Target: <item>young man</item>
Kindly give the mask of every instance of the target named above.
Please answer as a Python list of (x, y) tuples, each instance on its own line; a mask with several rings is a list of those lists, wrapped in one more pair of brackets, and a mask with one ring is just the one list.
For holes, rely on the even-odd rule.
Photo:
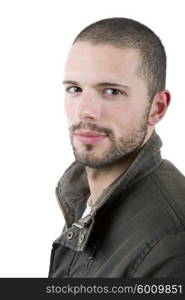
[(65, 107), (68, 120), (71, 142), (76, 160), (66, 171), (58, 184), (56, 191), (57, 197), (65, 219), (65, 226), (61, 235), (53, 244), (49, 277), (110, 277), (114, 278), (123, 277), (137, 278), (148, 277), (185, 277), (185, 177), (168, 161), (162, 159), (160, 153), (161, 141), (155, 130), (155, 126), (164, 116), (170, 102), (170, 93), (165, 88), (166, 64), (166, 57), (164, 48), (159, 38), (146, 26), (130, 19), (120, 18), (111, 18), (96, 22), (84, 29), (76, 38), (73, 43), (66, 62), (64, 83), (65, 91)]

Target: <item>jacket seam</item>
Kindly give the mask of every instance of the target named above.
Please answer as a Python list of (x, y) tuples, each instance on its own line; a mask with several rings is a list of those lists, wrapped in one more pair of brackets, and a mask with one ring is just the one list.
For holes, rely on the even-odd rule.
[(72, 258), (67, 272), (66, 271), (66, 276), (64, 277), (69, 278), (71, 277), (69, 277), (71, 272), (73, 263), (75, 258), (77, 254), (76, 252), (74, 253)]

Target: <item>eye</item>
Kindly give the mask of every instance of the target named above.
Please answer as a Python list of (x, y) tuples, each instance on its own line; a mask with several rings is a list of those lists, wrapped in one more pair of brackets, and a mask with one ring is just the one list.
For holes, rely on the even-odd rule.
[(66, 91), (72, 94), (77, 93), (82, 91), (81, 88), (80, 88), (77, 86), (72, 86), (67, 88), (66, 87)]
[(103, 92), (109, 95), (122, 95), (123, 93), (118, 89), (113, 88), (109, 88), (107, 89)]

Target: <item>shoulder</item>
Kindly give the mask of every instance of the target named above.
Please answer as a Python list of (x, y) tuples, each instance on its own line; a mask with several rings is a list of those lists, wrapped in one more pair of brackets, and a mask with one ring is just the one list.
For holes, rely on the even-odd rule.
[(150, 178), (153, 186), (155, 186), (155, 190), (158, 195), (160, 195), (159, 198), (163, 203), (166, 207), (166, 208), (173, 218), (178, 220), (181, 224), (184, 229), (185, 227), (185, 177), (171, 162), (167, 160), (163, 160), (161, 166), (155, 171), (150, 175)]
[(177, 232), (170, 232), (162, 237), (157, 241), (150, 248), (145, 245), (142, 252), (138, 258), (132, 270), (132, 277), (143, 277), (164, 278), (162, 277), (170, 278), (185, 277), (185, 231), (181, 231)]

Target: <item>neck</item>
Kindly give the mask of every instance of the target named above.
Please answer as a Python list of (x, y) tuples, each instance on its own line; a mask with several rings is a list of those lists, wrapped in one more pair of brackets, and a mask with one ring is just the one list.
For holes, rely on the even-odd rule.
[(95, 169), (87, 167), (86, 168), (87, 175), (91, 196), (91, 201), (92, 205), (96, 202), (99, 197), (104, 189), (111, 185), (111, 183), (117, 179), (121, 174), (124, 174), (131, 164), (135, 158), (137, 154), (134, 154), (126, 160), (122, 161), (120, 161), (116, 164), (109, 167), (104, 168), (100, 169)]
[(146, 135), (141, 147), (140, 148), (138, 152), (131, 155), (128, 158), (118, 162), (118, 163), (111, 166), (100, 169), (95, 169), (87, 167), (86, 168), (87, 175), (91, 196), (91, 204), (93, 205), (97, 200), (102, 193), (104, 189), (111, 185), (121, 174), (124, 174), (136, 157), (145, 143), (149, 140), (154, 131), (154, 127), (149, 127)]

